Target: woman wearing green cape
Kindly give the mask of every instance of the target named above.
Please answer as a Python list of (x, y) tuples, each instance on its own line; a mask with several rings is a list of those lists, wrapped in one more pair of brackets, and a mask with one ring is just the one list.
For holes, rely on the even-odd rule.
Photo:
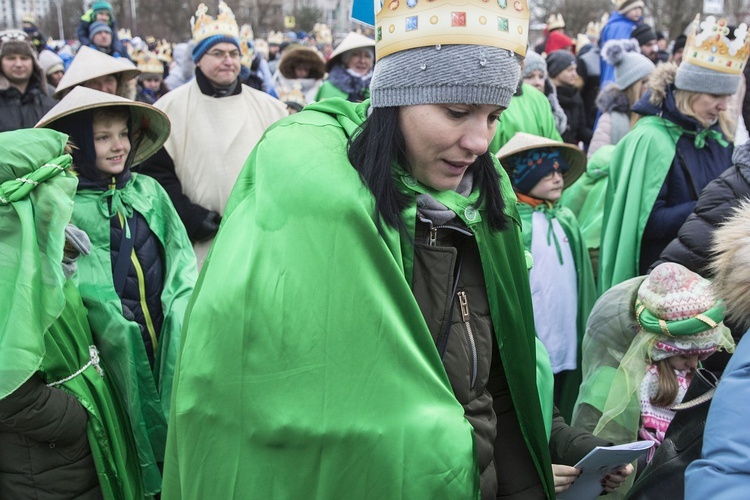
[[(396, 4), (380, 12), (371, 100), (357, 104), (334, 98), (310, 106), (270, 128), (250, 156), (234, 188), (222, 226), (207, 261), (187, 314), (184, 341), (176, 373), (164, 476), (164, 498), (496, 498), (554, 498), (552, 469), (536, 377), (536, 348), (528, 278), (515, 197), (506, 174), (488, 150), (500, 116), (516, 88), (527, 40), (528, 10), (524, 1), (506, 6), (474, 0), (461, 1), (459, 23), (484, 16), (513, 15), (509, 25), (485, 24), (484, 37), (469, 36), (466, 27), (450, 26), (452, 4), (440, 0), (411, 7)], [(409, 17), (430, 6), (443, 9), (441, 42), (413, 31), (397, 31)]]
[(66, 152), (67, 135), (54, 131), (26, 129), (0, 134), (0, 319), (0, 491), (4, 498), (81, 498), (130, 499), (143, 497), (138, 459), (127, 418), (117, 399), (108, 368), (100, 358), (87, 321), (87, 313), (71, 277), (75, 273), (77, 256), (88, 252), (91, 246), (85, 233), (69, 225), (77, 181), (70, 171), (71, 157)]

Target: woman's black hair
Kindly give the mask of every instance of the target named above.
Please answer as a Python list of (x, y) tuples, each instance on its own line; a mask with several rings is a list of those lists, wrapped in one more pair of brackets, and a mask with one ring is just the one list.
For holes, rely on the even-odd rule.
[[(407, 168), (405, 139), (398, 125), (398, 107), (373, 108), (370, 115), (361, 126), (361, 132), (350, 140), (348, 155), (349, 160), (373, 194), (380, 219), (377, 226), (382, 221), (393, 228), (400, 229), (404, 227), (401, 215), (408, 203), (407, 195), (399, 191), (394, 182), (391, 167), (394, 162)], [(490, 228), (497, 231), (504, 230), (507, 226), (507, 219), (504, 213), (504, 203), (499, 187), (499, 174), (495, 167), (489, 152), (484, 152), (469, 168), (473, 171), (475, 185), (481, 190), (477, 205), (485, 204), (486, 216)]]

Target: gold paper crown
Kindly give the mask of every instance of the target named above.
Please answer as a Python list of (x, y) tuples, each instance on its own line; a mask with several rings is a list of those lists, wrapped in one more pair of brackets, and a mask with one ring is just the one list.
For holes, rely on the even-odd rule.
[(130, 29), (120, 28), (117, 33), (120, 40), (132, 40), (132, 35)]
[(163, 74), (164, 70), (163, 64), (160, 61), (155, 54), (147, 50), (143, 51), (139, 51), (135, 56), (135, 60), (137, 67), (142, 73)]
[(272, 44), (279, 45), (283, 42), (283, 33), (279, 31), (280, 32), (276, 32), (272, 31), (267, 35), (267, 40), (268, 44)]
[(215, 19), (207, 14), (208, 9), (204, 3), (200, 4), (191, 20), (191, 27), (193, 35), (193, 42), (196, 44), (207, 38), (218, 35), (239, 38), (239, 29), (232, 11), (223, 1), (219, 3), (219, 14)]
[(172, 54), (172, 44), (165, 39), (162, 39), (157, 43), (155, 51), (157, 59), (163, 62), (168, 63), (172, 62), (173, 59)]
[(22, 16), (22, 22), (27, 22), (31, 24), (36, 25), (37, 21), (35, 14), (31, 12), (24, 12)]
[(268, 57), (269, 50), (267, 41), (262, 39), (257, 39), (254, 43), (254, 51), (262, 54), (263, 57), (267, 59)]
[(548, 19), (546, 25), (547, 30), (550, 31), (557, 29), (564, 28), (565, 24), (562, 14), (551, 14)]
[(332, 33), (330, 28), (326, 24), (320, 23), (316, 23), (313, 28), (313, 32), (315, 36), (316, 42), (319, 45), (332, 44)]
[(525, 57), (528, 38), (529, 12), (526, 0), (378, 0), (386, 2), (376, 14), (376, 60), (396, 52), (419, 47), (457, 44), (482, 45), (503, 48)]
[(597, 40), (600, 36), (601, 28), (602, 24), (599, 22), (590, 22), (587, 24), (586, 35), (592, 40)]
[[(744, 22), (735, 29), (735, 40), (728, 40), (729, 29), (726, 20), (722, 19), (717, 21), (714, 16), (709, 16), (701, 23), (699, 13), (695, 19), (692, 30), (687, 38), (683, 61), (701, 67), (728, 74), (741, 74), (750, 54), (750, 40), (748, 36), (748, 27)], [(698, 33), (699, 26), (701, 31)]]
[(250, 68), (252, 64), (255, 52), (254, 49), (254, 41), (253, 43), (254, 35), (253, 30), (249, 24), (244, 24), (239, 31), (240, 39), (241, 65)]

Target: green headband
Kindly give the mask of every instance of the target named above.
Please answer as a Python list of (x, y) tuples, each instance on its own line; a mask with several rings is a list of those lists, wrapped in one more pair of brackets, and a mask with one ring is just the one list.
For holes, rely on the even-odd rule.
[(667, 321), (659, 318), (646, 308), (640, 299), (636, 299), (635, 306), (635, 310), (636, 318), (641, 327), (646, 331), (657, 334), (662, 334), (673, 337), (694, 335), (709, 330), (717, 328), (722, 320), (723, 321), (725, 313), (725, 308), (722, 300), (717, 301), (711, 308), (704, 312), (693, 317), (681, 320)]

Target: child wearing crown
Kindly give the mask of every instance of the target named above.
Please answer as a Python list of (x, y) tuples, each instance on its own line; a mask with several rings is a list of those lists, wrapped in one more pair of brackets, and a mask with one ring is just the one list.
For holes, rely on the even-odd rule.
[(613, 154), (601, 245), (600, 287), (601, 291), (632, 277), (646, 273), (669, 242), (676, 237), (679, 229), (692, 211), (703, 188), (731, 165), (733, 135), (727, 113), (729, 99), (737, 90), (750, 49), (746, 25), (742, 24), (737, 28), (735, 40), (729, 41), (727, 23), (710, 16), (698, 26), (698, 22), (687, 42), (684, 59), (679, 68), (671, 63), (661, 64), (650, 77), (647, 91), (631, 110), (642, 117), (621, 141)]
[(593, 274), (588, 253), (577, 220), (570, 210), (557, 204), (564, 189), (574, 183), (585, 170), (585, 154), (575, 146), (521, 132), (515, 135), (496, 155), (509, 173), (518, 201), (517, 208), (521, 218), (524, 246), (534, 259), (530, 273), (531, 289), (537, 335), (549, 353), (554, 377), (554, 402), (560, 409), (563, 416), (569, 421), (580, 383), (580, 343), (584, 332), (585, 322), (596, 298)]

